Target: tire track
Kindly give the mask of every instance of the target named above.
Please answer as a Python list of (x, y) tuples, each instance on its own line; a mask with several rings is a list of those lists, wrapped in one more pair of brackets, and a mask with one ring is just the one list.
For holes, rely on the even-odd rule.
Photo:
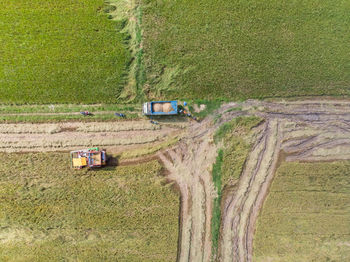
[(216, 147), (212, 139), (212, 133), (208, 127), (208, 121), (199, 124), (195, 123), (189, 130), (187, 138), (182, 140), (176, 147), (168, 150), (159, 154), (161, 160), (169, 173), (167, 177), (170, 181), (174, 181), (180, 189), (182, 201), (181, 202), (181, 228), (179, 236), (178, 257), (178, 261), (210, 261), (211, 257), (211, 225), (213, 202), (216, 196), (214, 187), (211, 177), (211, 170), (216, 158)]
[(222, 223), (222, 234), (221, 255), (220, 260), (225, 261), (231, 261), (232, 258), (237, 261), (244, 261), (248, 260), (248, 254), (247, 250), (249, 245), (247, 242), (248, 237), (247, 232), (249, 218), (256, 202), (258, 192), (262, 185), (266, 180), (267, 176), (272, 174), (277, 163), (278, 154), (275, 149), (279, 146), (279, 124), (277, 120), (266, 121), (263, 136), (252, 151), (246, 165), (239, 182), (237, 190), (231, 197), (229, 206), (225, 208), (230, 216), (224, 216)]
[[(287, 161), (329, 161), (350, 159), (349, 118), (350, 102), (344, 102), (340, 103), (327, 101), (289, 103), (272, 103), (253, 101), (248, 101), (245, 106), (247, 107), (247, 115), (256, 115), (265, 118), (265, 127), (257, 137), (256, 142), (248, 157), (236, 190), (227, 194), (222, 214), (222, 224), (220, 240), (220, 252), (219, 261), (252, 261), (253, 247), (253, 239), (257, 217), (265, 199), (274, 176), (275, 171), (282, 157)], [(260, 108), (260, 110), (253, 110), (249, 107)]]

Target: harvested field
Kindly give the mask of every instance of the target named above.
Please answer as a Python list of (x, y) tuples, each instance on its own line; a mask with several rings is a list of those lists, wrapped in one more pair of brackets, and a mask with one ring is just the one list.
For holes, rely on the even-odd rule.
[(97, 122), (87, 123), (74, 122), (55, 124), (35, 124), (37, 125), (29, 124), (0, 124), (0, 133), (5, 133), (12, 134), (16, 133), (21, 134), (32, 134), (36, 133), (41, 134), (50, 134), (63, 132), (67, 130), (82, 132), (113, 132), (124, 131), (147, 130), (154, 130), (162, 128), (145, 121), (128, 121), (121, 124), (115, 123), (95, 123)]
[(175, 261), (178, 235), (178, 221), (179, 197), (170, 186), (165, 186), (165, 178), (160, 175), (161, 167), (157, 161), (137, 165), (114, 168), (106, 168), (94, 171), (82, 170), (72, 170), (69, 165), (69, 156), (65, 153), (50, 153), (8, 154), (0, 153), (0, 157), (3, 161), (0, 167), (0, 261), (7, 261), (150, 261)]
[[(39, 151), (68, 150), (78, 145), (106, 145), (112, 152), (129, 151), (123, 157), (137, 159), (119, 162), (126, 165), (152, 160), (159, 158), (165, 167), (167, 179), (175, 184), (181, 193), (180, 226), (177, 257), (179, 261), (210, 261), (214, 259), (221, 261), (251, 261), (253, 254), (253, 241), (256, 222), (278, 166), (281, 162), (350, 160), (350, 118), (349, 114), (350, 102), (342, 101), (269, 102), (249, 100), (245, 102), (225, 104), (211, 116), (198, 123), (193, 121), (184, 129), (184, 122), (176, 122), (176, 119), (164, 118), (161, 122), (160, 128), (143, 121), (87, 124), (83, 123), (70, 123), (35, 125), (29, 131), (29, 126), (1, 125), (2, 151)], [(217, 184), (213, 184), (212, 173), (213, 165), (217, 159), (217, 152), (222, 145), (216, 141), (219, 136), (225, 136), (224, 143), (238, 146), (238, 151), (224, 151), (221, 160), (235, 162), (229, 164), (222, 162), (222, 181), (229, 186), (227, 191), (222, 192), (220, 230), (217, 255), (213, 252), (212, 223), (213, 213), (219, 194)], [(239, 140), (236, 134), (245, 134), (253, 127), (247, 140)], [(145, 154), (153, 154), (161, 149), (157, 156), (151, 155), (146, 158), (138, 159)], [(227, 130), (233, 131), (232, 136), (224, 135)], [(234, 163), (234, 168), (229, 170)]]
[(175, 124), (170, 126), (166, 124), (162, 125), (154, 125), (146, 121), (125, 121), (123, 122), (98, 122), (88, 123), (74, 122), (54, 124), (0, 124), (0, 151), (7, 152), (24, 152), (61, 151), (75, 149), (79, 147), (99, 146), (115, 150), (115, 147), (122, 146), (124, 151), (129, 149), (124, 146), (130, 146), (156, 143), (163, 142), (173, 137), (181, 135), (183, 127)]
[(254, 261), (347, 261), (350, 256), (350, 162), (314, 163), (304, 163), (294, 162), (292, 163), (283, 163), (277, 172), (258, 220), (256, 234), (254, 238), (254, 244), (253, 255)]

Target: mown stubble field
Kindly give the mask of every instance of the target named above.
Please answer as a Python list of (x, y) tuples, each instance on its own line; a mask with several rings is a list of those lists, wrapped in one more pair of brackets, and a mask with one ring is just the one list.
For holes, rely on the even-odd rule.
[(44, 153), (10, 154), (1, 153), (0, 182), (0, 261), (60, 261), (64, 260), (91, 261), (175, 261), (177, 253), (179, 197), (170, 186), (164, 186), (165, 181), (161, 174), (161, 166), (155, 161), (133, 166), (117, 167), (109, 167), (95, 171), (81, 170), (77, 171), (70, 168), (68, 153)]
[(350, 162), (345, 162), (324, 163), (283, 163), (278, 170), (257, 223), (257, 229), (254, 241), (254, 261), (348, 261), (350, 254)]

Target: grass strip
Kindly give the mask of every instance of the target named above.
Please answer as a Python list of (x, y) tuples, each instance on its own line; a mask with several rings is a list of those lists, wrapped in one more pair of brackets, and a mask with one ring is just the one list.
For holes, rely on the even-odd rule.
[(141, 104), (125, 104), (127, 105), (119, 104), (111, 104), (89, 105), (67, 104), (48, 104), (46, 105), (0, 105), (0, 114), (21, 113), (64, 113), (86, 111), (94, 112), (99, 111), (99, 112), (104, 111), (129, 112), (137, 111), (141, 112)]
[(221, 208), (222, 189), (222, 179), (221, 181), (222, 173), (223, 155), (223, 151), (221, 148), (218, 152), (218, 156), (217, 156), (215, 164), (213, 166), (212, 173), (212, 177), (215, 188), (217, 192), (217, 196), (214, 200), (213, 213), (211, 224), (212, 238), (212, 247), (213, 257), (216, 257), (218, 249), (218, 245), (220, 229), (221, 219), (221, 213), (220, 206)]
[(213, 165), (212, 176), (214, 185), (217, 192), (217, 196), (214, 200), (213, 215), (211, 223), (212, 227), (212, 247), (213, 259), (215, 260), (217, 255), (221, 221), (221, 203), (223, 191), (224, 191), (226, 186), (231, 186), (235, 184), (241, 174), (245, 160), (248, 155), (250, 147), (249, 141), (247, 138), (252, 128), (261, 122), (261, 119), (254, 117), (237, 117), (231, 121), (223, 124), (214, 135), (214, 142), (217, 144), (221, 143), (226, 146), (218, 150), (218, 155), (215, 164)]
[(127, 114), (127, 118), (117, 118), (114, 114), (110, 113), (111, 114), (98, 114), (91, 116), (84, 116), (79, 114), (71, 115), (14, 115), (0, 115), (0, 123), (49, 123), (75, 121), (87, 122), (100, 121), (124, 121), (132, 119), (138, 119), (140, 118), (139, 114), (131, 113), (133, 114)]

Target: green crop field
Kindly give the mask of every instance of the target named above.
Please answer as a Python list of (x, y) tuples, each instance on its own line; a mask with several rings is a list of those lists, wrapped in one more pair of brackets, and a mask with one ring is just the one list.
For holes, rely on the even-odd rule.
[(168, 186), (164, 186), (164, 178), (160, 176), (160, 165), (155, 161), (140, 165), (123, 167), (109, 167), (94, 171), (82, 170), (71, 170), (69, 166), (69, 156), (65, 153), (31, 154), (7, 154), (1, 153), (2, 162), (0, 169), (0, 261), (153, 261), (175, 261), (177, 252), (178, 228), (179, 196)]
[(350, 253), (350, 162), (335, 162), (333, 163), (283, 163), (279, 169), (270, 190), (258, 221), (253, 250), (254, 261), (348, 261)]
[(350, 24), (350, 2), (342, 0), (314, 0), (304, 1), (250, 0), (246, 1), (232, 0), (166, 0), (162, 1), (152, 0), (143, 0), (143, 15), (144, 57), (147, 80), (146, 88), (152, 96), (197, 98), (206, 99), (221, 98), (227, 100), (268, 97), (318, 95), (350, 95), (350, 35), (348, 31)]
[(83, 1), (59, 0), (2, 0), (0, 4), (0, 103), (76, 103), (115, 102), (124, 85), (127, 66), (130, 60), (130, 55), (123, 43), (126, 36), (119, 33), (122, 24), (108, 19), (108, 15), (104, 12), (105, 4), (103, 0), (87, 0)]

